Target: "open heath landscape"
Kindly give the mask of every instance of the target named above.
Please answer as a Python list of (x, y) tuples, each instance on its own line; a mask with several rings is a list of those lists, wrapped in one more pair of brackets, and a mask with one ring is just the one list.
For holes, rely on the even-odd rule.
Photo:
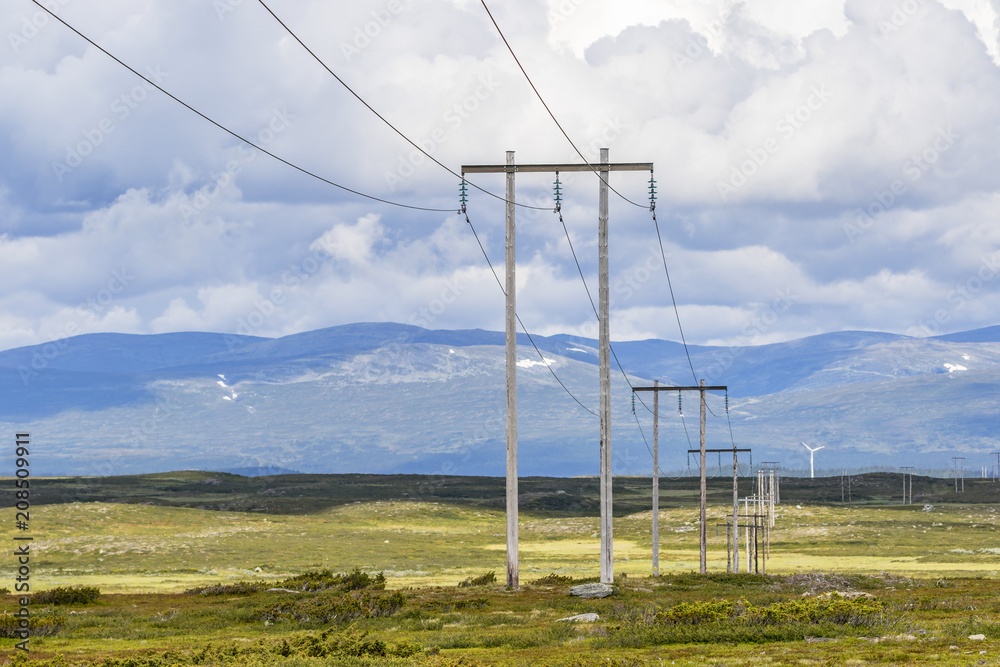
[[(42, 665), (496, 665), (703, 664), (732, 665), (996, 664), (1000, 658), (1000, 542), (997, 537), (1000, 485), (988, 479), (966, 479), (964, 492), (954, 492), (954, 480), (914, 476), (912, 504), (903, 504), (901, 475), (882, 473), (851, 477), (849, 502), (841, 503), (841, 477), (783, 479), (766, 561), (761, 553), (755, 573), (727, 573), (725, 519), (731, 508), (731, 478), (709, 479), (708, 575), (698, 575), (697, 478), (661, 479), (660, 577), (651, 576), (650, 478), (616, 478), (614, 594), (600, 600), (570, 596), (571, 586), (598, 580), (598, 481), (593, 478), (525, 478), (521, 484), (521, 591), (503, 586), (504, 546), (503, 479), (406, 475), (288, 475), (257, 477), (189, 471), (128, 477), (38, 479), (33, 481), (30, 663)], [(21, 663), (11, 631), (19, 596), (8, 594), (4, 598), (5, 660)], [(13, 591), (17, 567), (13, 555), (0, 565), (0, 579)], [(4, 509), (0, 518), (12, 523), (14, 509)], [(12, 495), (13, 480), (5, 481), (2, 495)], [(752, 480), (742, 478), (741, 493), (749, 492)]]

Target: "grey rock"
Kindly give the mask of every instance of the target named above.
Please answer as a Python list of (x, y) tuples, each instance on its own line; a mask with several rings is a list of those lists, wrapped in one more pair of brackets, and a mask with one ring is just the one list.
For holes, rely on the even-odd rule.
[(583, 598), (604, 598), (612, 595), (614, 591), (613, 586), (602, 583), (590, 583), (588, 584), (583, 584), (571, 587), (570, 592), (571, 595)]
[(598, 621), (600, 617), (597, 613), (586, 613), (561, 619), (557, 619), (557, 622), (594, 622)]

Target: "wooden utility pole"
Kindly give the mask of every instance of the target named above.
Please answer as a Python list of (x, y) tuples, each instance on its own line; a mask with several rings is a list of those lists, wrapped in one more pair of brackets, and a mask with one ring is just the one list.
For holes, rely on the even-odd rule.
[(471, 173), (505, 173), (507, 183), (506, 209), (507, 229), (506, 263), (507, 407), (507, 545), (508, 587), (518, 589), (517, 524), (517, 432), (516, 399), (516, 330), (514, 240), (514, 182), (516, 173), (589, 172), (597, 171), (600, 177), (598, 228), (599, 252), (599, 348), (601, 408), (600, 417), (601, 505), (601, 582), (613, 584), (612, 485), (612, 470), (610, 400), (610, 366), (608, 226), (608, 179), (611, 171), (653, 171), (653, 163), (608, 163), (608, 148), (601, 148), (601, 162), (597, 167), (587, 164), (541, 164), (517, 165), (514, 160), (514, 151), (508, 151), (505, 165), (467, 165), (462, 167), (462, 176)]
[(700, 382), (700, 511), (700, 574), (707, 574), (707, 490), (706, 467), (706, 404), (705, 381), (703, 378)]
[(653, 576), (659, 576), (659, 524), (658, 520), (659, 508), (659, 476), (658, 453), (658, 416), (659, 394), (656, 390), (659, 385), (659, 381), (654, 381), (654, 395), (653, 399), (654, 409), (653, 440), (653, 468), (652, 491), (652, 568)]
[[(732, 522), (734, 527), (738, 525), (738, 512), (739, 508), (738, 501), (738, 456), (735, 446), (733, 449), (733, 518)], [(735, 552), (736, 556), (731, 558), (727, 570), (738, 574), (739, 568), (738, 548)]]
[(515, 258), (515, 190), (514, 151), (506, 151), (506, 223), (505, 264), (506, 368), (506, 543), (507, 586), (516, 591), (519, 587), (518, 482), (517, 395), (516, 381), (517, 353)]
[(963, 465), (961, 469), (961, 492), (964, 492), (964, 463), (965, 457), (952, 457), (953, 461), (954, 461), (956, 473), (955, 474), (955, 492), (958, 493), (959, 491), (959, 462), (961, 461)]
[[(903, 504), (912, 504), (912, 472), (915, 468), (912, 466), (902, 466), (901, 469), (903, 472), (903, 489), (904, 493), (903, 498)], [(907, 492), (907, 478), (909, 478), (909, 492)]]
[(599, 348), (600, 380), (600, 451), (601, 465), (600, 494), (601, 516), (601, 559), (600, 578), (602, 583), (613, 584), (612, 466), (610, 374), (609, 285), (608, 229), (608, 171), (609, 149), (600, 148), (599, 221), (598, 239), (599, 253)]

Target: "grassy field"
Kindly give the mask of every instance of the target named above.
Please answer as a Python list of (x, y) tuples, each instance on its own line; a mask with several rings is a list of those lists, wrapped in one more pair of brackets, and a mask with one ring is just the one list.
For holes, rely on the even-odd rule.
[[(403, 476), (288, 476), (251, 479), (213, 473), (182, 472), (138, 477), (32, 480), (32, 591), (69, 586), (98, 586), (103, 595), (89, 606), (39, 605), (32, 612), (49, 609), (61, 629), (53, 636), (32, 638), (32, 661), (60, 655), (70, 662), (141, 656), (149, 664), (246, 664), (251, 657), (265, 664), (587, 664), (657, 664), (668, 659), (676, 664), (1000, 664), (1000, 542), (997, 538), (999, 484), (967, 479), (965, 494), (955, 494), (951, 480), (914, 478), (914, 505), (902, 506), (900, 476), (876, 473), (852, 479), (850, 508), (840, 504), (840, 478), (785, 480), (765, 576), (726, 575), (726, 536), (714, 528), (731, 508), (731, 480), (710, 480), (708, 577), (698, 575), (697, 479), (661, 480), (661, 577), (651, 578), (651, 520), (648, 479), (626, 478), (615, 481), (615, 596), (590, 602), (568, 596), (570, 583), (596, 580), (598, 569), (597, 482), (592, 479), (523, 479), (520, 546), (522, 591), (506, 591), (500, 584), (459, 588), (458, 583), (494, 570), (504, 582), (503, 479)], [(251, 582), (274, 586), (306, 571), (349, 572), (356, 569), (385, 575), (384, 590), (290, 593), (253, 590), (223, 595), (185, 594), (197, 586)], [(374, 605), (401, 593), (404, 603), (385, 615), (342, 611)], [(849, 595), (836, 605), (871, 603), (878, 609), (851, 608), (839, 616), (822, 607), (836, 591)], [(16, 562), (13, 554), (0, 561), (0, 587), (13, 588)], [(601, 620), (590, 623), (559, 622), (560, 617), (595, 611)], [(274, 612), (291, 597), (308, 610)], [(9, 508), (13, 483), (0, 481), (0, 494)], [(2, 654), (13, 657), (13, 639), (0, 639)], [(12, 527), (15, 509), (3, 509), (0, 518)], [(197, 655), (211, 641), (221, 653)], [(15, 610), (15, 598), (7, 596), (5, 611)], [(803, 600), (818, 608), (802, 611)]]

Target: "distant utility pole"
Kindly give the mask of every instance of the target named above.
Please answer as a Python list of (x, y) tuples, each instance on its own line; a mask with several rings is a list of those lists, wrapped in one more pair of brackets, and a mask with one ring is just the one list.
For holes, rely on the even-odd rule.
[(959, 493), (959, 485), (960, 471), (959, 462), (962, 461), (961, 472), (961, 492), (964, 492), (964, 463), (965, 457), (952, 457), (955, 467), (955, 492)]
[(653, 576), (659, 576), (660, 572), (659, 565), (659, 523), (658, 519), (659, 509), (659, 476), (658, 453), (658, 435), (659, 391), (655, 391), (659, 385), (659, 381), (654, 381), (654, 395), (653, 399), (654, 409), (653, 442), (653, 469), (652, 492), (652, 564)]
[[(903, 504), (912, 504), (912, 472), (915, 468), (912, 466), (903, 466), (900, 468), (903, 472)], [(907, 478), (909, 478), (909, 491), (907, 494)]]
[(601, 582), (613, 584), (612, 481), (610, 394), (609, 271), (608, 252), (608, 180), (611, 171), (653, 171), (653, 163), (608, 163), (609, 149), (601, 148), (600, 161), (596, 168), (587, 164), (540, 164), (516, 165), (513, 151), (507, 151), (505, 165), (468, 165), (462, 167), (462, 177), (469, 173), (504, 173), (506, 177), (506, 332), (507, 404), (507, 587), (518, 589), (517, 478), (516, 364), (515, 251), (514, 237), (515, 223), (514, 181), (516, 173), (590, 172), (596, 170), (600, 175), (598, 227), (599, 263), (599, 322), (600, 410)]
[[(706, 386), (703, 378), (698, 386), (688, 386), (662, 387), (657, 385), (653, 387), (633, 387), (633, 392), (642, 391), (700, 391), (700, 447), (698, 451), (700, 455), (700, 572), (704, 574), (707, 570), (707, 516), (706, 443), (706, 414), (705, 391), (728, 391), (728, 386)], [(728, 449), (711, 451), (731, 451)], [(734, 446), (734, 457), (736, 451)], [(693, 453), (695, 449), (688, 452)]]
[(993, 473), (992, 478), (995, 483), (1000, 478), (1000, 452), (993, 452), (992, 456), (996, 457), (996, 463), (993, 467)]
[(780, 471), (781, 469), (780, 462), (761, 462), (761, 468), (769, 472), (774, 473), (774, 502), (777, 506), (781, 504), (780, 495)]

